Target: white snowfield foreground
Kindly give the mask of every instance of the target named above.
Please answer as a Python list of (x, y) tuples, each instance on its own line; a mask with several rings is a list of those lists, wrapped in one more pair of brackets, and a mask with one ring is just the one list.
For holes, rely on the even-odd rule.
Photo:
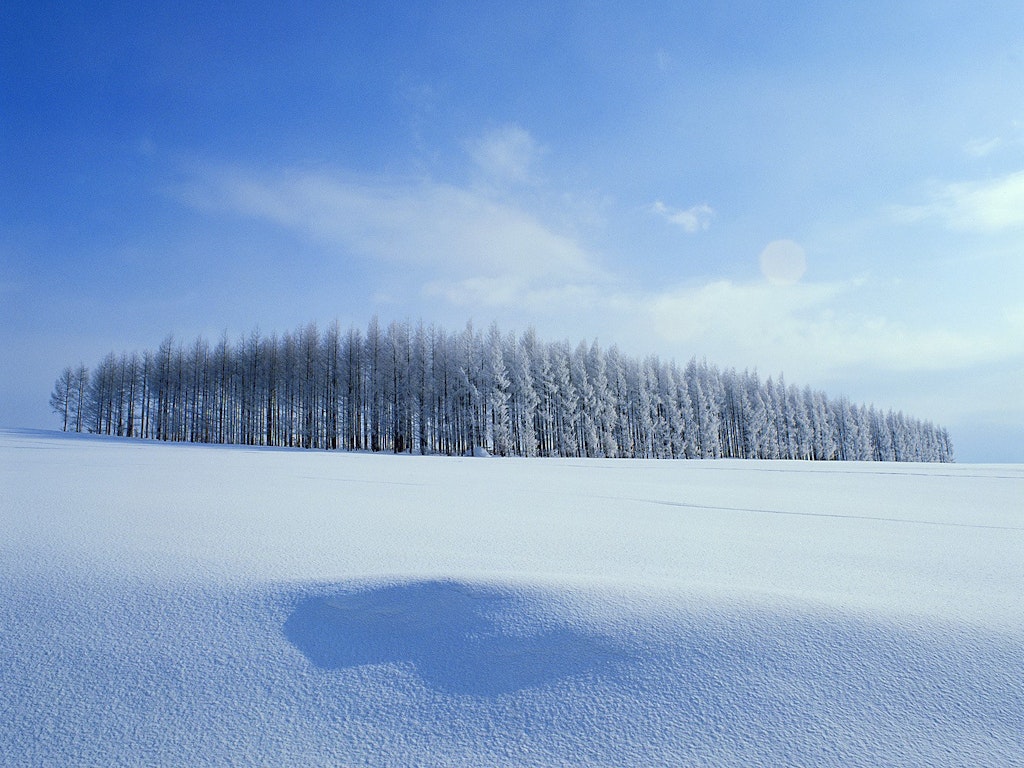
[(5, 765), (726, 766), (1024, 766), (1024, 467), (713, 461), (462, 459), (173, 445), (0, 430), (0, 763)]

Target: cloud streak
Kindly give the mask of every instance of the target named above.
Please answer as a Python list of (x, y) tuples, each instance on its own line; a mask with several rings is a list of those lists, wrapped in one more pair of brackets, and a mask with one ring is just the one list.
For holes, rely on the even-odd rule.
[(1024, 170), (994, 179), (981, 181), (944, 184), (930, 193), (931, 200), (924, 204), (898, 207), (893, 210), (896, 220), (906, 223), (916, 223), (932, 219), (940, 219), (949, 229), (990, 234), (1024, 227)]
[(222, 171), (207, 175), (185, 195), (190, 203), (201, 208), (226, 210), (295, 231), (339, 254), (354, 255), (368, 260), (427, 269), (441, 276), (470, 276), (491, 279), (513, 274), (528, 281), (539, 280), (597, 279), (601, 273), (592, 256), (572, 237), (558, 231), (528, 211), (478, 190), (430, 181), (401, 184), (370, 183), (347, 180), (317, 173), (289, 172), (266, 176), (236, 171)]
[(708, 204), (700, 204), (684, 210), (673, 208), (659, 200), (651, 205), (652, 212), (658, 215), (668, 222), (683, 229), (687, 233), (692, 234), (709, 229), (715, 212)]

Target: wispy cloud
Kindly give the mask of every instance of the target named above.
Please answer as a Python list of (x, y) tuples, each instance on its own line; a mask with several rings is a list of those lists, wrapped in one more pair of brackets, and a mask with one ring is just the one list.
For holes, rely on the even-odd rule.
[(987, 138), (980, 138), (969, 141), (964, 147), (965, 153), (972, 157), (986, 157), (997, 151), (1005, 145), (1004, 140), (999, 137), (989, 137)]
[(430, 281), (423, 286), (422, 293), (429, 298), (439, 298), (452, 305), (466, 308), (483, 307), (492, 309), (514, 306), (520, 303), (523, 294), (529, 287), (524, 281), (513, 276), (501, 278), (489, 277), (473, 277), (462, 279), (442, 279)]
[(679, 209), (673, 208), (658, 200), (651, 205), (652, 212), (660, 216), (670, 223), (680, 227), (686, 232), (691, 234), (708, 230), (715, 212), (708, 204), (699, 204), (687, 209)]
[(920, 205), (900, 206), (893, 210), (894, 217), (900, 222), (913, 223), (931, 219), (939, 219), (950, 229), (988, 233), (1024, 227), (1024, 170), (994, 179), (980, 181), (945, 184), (932, 191), (929, 202)]
[(592, 278), (601, 273), (590, 254), (572, 237), (553, 228), (533, 214), (516, 205), (493, 198), (479, 190), (430, 181), (406, 183), (361, 182), (318, 173), (288, 172), (266, 175), (234, 170), (208, 173), (187, 191), (186, 198), (196, 206), (224, 210), (274, 223), (317, 242), (340, 255), (426, 268), (440, 275), (497, 278), (513, 274), (522, 280)]
[(491, 310), (516, 310), (532, 317), (563, 315), (571, 308), (571, 314), (580, 316), (595, 313), (607, 313), (616, 304), (621, 304), (607, 285), (590, 281), (553, 283), (531, 282), (512, 275), (503, 278), (473, 278), (432, 281), (423, 286), (423, 295), (432, 298), (440, 298), (452, 305), (471, 312), (476, 308), (485, 308)]
[(987, 158), (998, 153), (1003, 153), (1009, 150), (1018, 149), (1024, 144), (1024, 123), (1016, 119), (997, 135), (990, 135), (977, 137), (967, 142), (963, 147), (964, 151), (968, 156), (976, 158)]
[(518, 125), (507, 125), (490, 132), (484, 136), (469, 143), (468, 147), (470, 156), (478, 167), (488, 176), (503, 181), (522, 183), (533, 181), (538, 157), (544, 152), (530, 133)]

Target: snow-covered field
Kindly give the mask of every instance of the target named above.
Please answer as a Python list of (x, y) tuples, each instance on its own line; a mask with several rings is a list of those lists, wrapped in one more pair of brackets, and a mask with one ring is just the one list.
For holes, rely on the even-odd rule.
[(1024, 766), (1024, 466), (840, 464), (435, 458), (158, 444), (5, 430), (0, 433), (0, 751), (3, 765), (679, 766), (683, 765)]

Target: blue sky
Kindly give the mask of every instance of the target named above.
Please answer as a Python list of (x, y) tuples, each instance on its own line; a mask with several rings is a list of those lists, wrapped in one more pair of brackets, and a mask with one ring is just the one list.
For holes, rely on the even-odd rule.
[(532, 325), (543, 338), (598, 339), (628, 352), (749, 368), (949, 426), (961, 461), (1024, 460), (1024, 9), (1020, 3), (647, 3), (641, 11), (621, 3), (438, 3), (209, 4), (15, 3), (0, 12), (0, 425), (53, 427), (46, 400), (60, 368), (114, 351), (154, 348), (169, 331), (184, 339), (289, 330), (311, 320), (364, 326), (370, 318), (436, 321), (456, 330), (468, 320), (520, 330)]

